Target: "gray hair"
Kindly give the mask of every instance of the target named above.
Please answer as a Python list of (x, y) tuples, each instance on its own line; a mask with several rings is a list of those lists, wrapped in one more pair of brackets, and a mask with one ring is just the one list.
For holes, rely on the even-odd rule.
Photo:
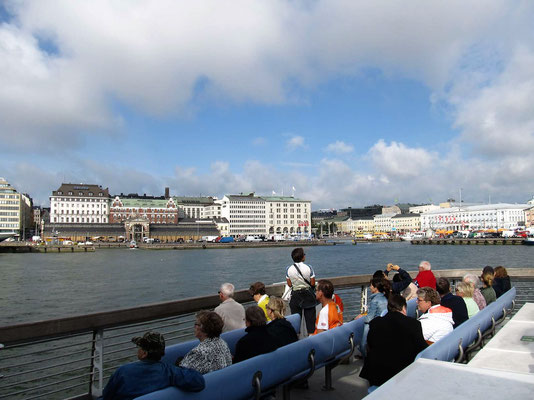
[(223, 283), (220, 288), (221, 293), (225, 296), (228, 297), (233, 298), (235, 288), (233, 284), (229, 283)]
[(480, 280), (476, 275), (472, 274), (467, 274), (463, 277), (463, 281), (472, 285), (474, 289), (480, 287)]
[(430, 262), (426, 261), (421, 261), (421, 263), (419, 265), (420, 268), (424, 270), (431, 270), (431, 266)]
[(472, 285), (469, 283), (464, 282), (460, 282), (456, 284), (456, 291), (464, 295), (463, 297), (473, 298), (473, 292), (474, 291)]

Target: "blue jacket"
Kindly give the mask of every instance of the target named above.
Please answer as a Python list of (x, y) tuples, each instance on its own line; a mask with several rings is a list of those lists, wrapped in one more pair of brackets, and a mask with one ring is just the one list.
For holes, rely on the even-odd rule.
[(113, 399), (120, 400), (128, 400), (171, 386), (175, 386), (187, 391), (199, 391), (205, 388), (204, 378), (199, 372), (189, 369), (177, 367), (159, 361), (143, 360), (123, 365), (118, 368), (110, 378), (103, 392), (103, 400), (109, 400)]
[(388, 301), (382, 292), (378, 292), (371, 295), (369, 299), (369, 303), (367, 315), (364, 318), (364, 322), (368, 324), (372, 320), (376, 317), (380, 316), (383, 311), (387, 309), (387, 305)]

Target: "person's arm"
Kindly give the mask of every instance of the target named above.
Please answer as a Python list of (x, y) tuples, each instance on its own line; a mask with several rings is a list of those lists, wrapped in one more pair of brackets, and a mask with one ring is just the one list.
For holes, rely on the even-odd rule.
[(103, 391), (103, 393), (101, 399), (106, 400), (111, 400), (116, 397), (115, 396), (116, 388), (117, 372), (116, 370), (110, 378)]
[(291, 278), (286, 278), (286, 282), (287, 284), (290, 288), (292, 287), (292, 283), (290, 279)]
[(310, 281), (312, 287), (315, 287), (316, 284), (315, 277), (312, 277)]
[(205, 385), (204, 377), (198, 372), (192, 369), (177, 367), (173, 366), (169, 366), (172, 370), (172, 384), (177, 387), (183, 390), (188, 391), (200, 391), (204, 389)]
[(368, 324), (371, 320), (377, 316), (378, 316), (378, 307), (377, 302), (372, 301), (369, 303), (368, 312), (364, 317), (364, 323), (366, 323)]
[(393, 268), (394, 269), (399, 273), (401, 280), (400, 282), (392, 282), (392, 289), (394, 293), (400, 294), (403, 290), (407, 288), (412, 281), (411, 277), (408, 273), (408, 272), (399, 267), (395, 265)]

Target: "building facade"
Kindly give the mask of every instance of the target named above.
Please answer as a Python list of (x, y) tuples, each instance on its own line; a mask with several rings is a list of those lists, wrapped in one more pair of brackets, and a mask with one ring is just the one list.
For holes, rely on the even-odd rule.
[(15, 188), (10, 185), (6, 179), (0, 177), (0, 240), (8, 237), (15, 236), (21, 239), (25, 239), (28, 235), (30, 230), (33, 226), (32, 199), (27, 195), (18, 193)]
[(426, 230), (430, 229), (435, 231), (440, 230), (475, 230), (502, 229), (511, 230), (525, 225), (525, 210), (530, 207), (526, 204), (515, 204), (497, 203), (499, 204), (478, 205), (462, 207), (453, 207), (430, 211), (425, 213), (421, 214), (421, 229)]
[(127, 195), (123, 197), (119, 196), (115, 196), (111, 202), (109, 220), (110, 223), (122, 223), (129, 219), (141, 217), (146, 219), (149, 224), (178, 224), (178, 210), (177, 206), (172, 198), (167, 198), (163, 197), (157, 198), (146, 196)]
[(287, 196), (261, 196), (265, 201), (266, 208), (267, 234), (271, 235), (278, 234), (294, 236), (294, 235), (301, 236), (303, 235), (308, 236), (311, 232), (311, 201), (303, 200)]
[(248, 195), (225, 195), (222, 200), (221, 205), (221, 217), (227, 219), (229, 223), (229, 235), (235, 237), (243, 235), (266, 235), (267, 231), (266, 226), (266, 203), (263, 198), (255, 196), (253, 192)]
[(419, 231), (421, 228), (420, 214), (416, 213), (410, 213), (408, 214), (397, 214), (391, 218), (391, 224), (392, 230), (401, 234), (413, 231)]
[(387, 213), (383, 214), (379, 214), (374, 216), (374, 229), (375, 233), (388, 233), (392, 231), (392, 223), (391, 221), (392, 217), (396, 215), (398, 213)]
[(432, 204), (427, 204), (429, 205), (424, 205), (414, 206), (409, 208), (409, 213), (420, 214), (440, 209), (440, 206)]
[(195, 197), (173, 196), (173, 199), (178, 208), (179, 218), (191, 218), (196, 219), (207, 218), (220, 217), (221, 204), (216, 205), (214, 197)]
[(110, 198), (108, 188), (102, 188), (102, 186), (90, 184), (71, 184), (63, 183), (59, 189), (51, 193), (50, 200), (51, 209), (50, 212), (50, 223), (71, 223), (78, 224), (109, 223), (109, 204)]

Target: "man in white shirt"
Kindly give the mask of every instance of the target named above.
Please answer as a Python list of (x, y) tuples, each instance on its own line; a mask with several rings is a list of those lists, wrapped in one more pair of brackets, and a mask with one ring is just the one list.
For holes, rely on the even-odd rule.
[(313, 289), (315, 286), (315, 275), (312, 267), (304, 263), (306, 257), (303, 248), (295, 248), (291, 254), (294, 263), (286, 268), (286, 277), (287, 285), (292, 289), (291, 299), (289, 304), (291, 312), (300, 314), (304, 313), (304, 317), (308, 333), (312, 333), (315, 329), (316, 312), (315, 307), (317, 303)]
[(222, 303), (213, 310), (222, 318), (224, 323), (223, 332), (241, 328), (245, 328), (245, 311), (244, 307), (233, 299), (235, 289), (233, 284), (229, 283), (225, 283), (220, 286), (219, 295)]

